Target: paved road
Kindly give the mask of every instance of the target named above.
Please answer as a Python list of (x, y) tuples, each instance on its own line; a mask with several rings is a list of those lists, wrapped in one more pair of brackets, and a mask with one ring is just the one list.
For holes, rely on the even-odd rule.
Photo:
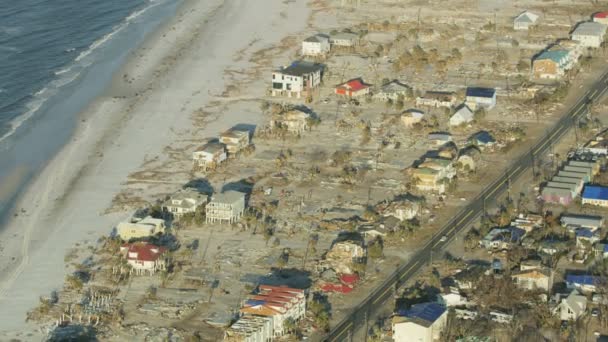
[(372, 316), (388, 299), (392, 298), (394, 290), (400, 287), (432, 259), (433, 252), (439, 252), (447, 245), (456, 234), (466, 227), (483, 212), (484, 206), (494, 200), (509, 187), (509, 183), (519, 177), (524, 171), (533, 166), (536, 158), (544, 153), (568, 131), (576, 120), (587, 113), (588, 104), (602, 97), (608, 90), (608, 71), (594, 84), (590, 88), (576, 104), (528, 151), (520, 157), (508, 168), (504, 174), (489, 185), (451, 220), (441, 228), (421, 250), (415, 254), (411, 260), (401, 266), (382, 284), (375, 289), (339, 323), (331, 330), (324, 340), (331, 342), (352, 340), (355, 332), (361, 327), (365, 327), (367, 318)]

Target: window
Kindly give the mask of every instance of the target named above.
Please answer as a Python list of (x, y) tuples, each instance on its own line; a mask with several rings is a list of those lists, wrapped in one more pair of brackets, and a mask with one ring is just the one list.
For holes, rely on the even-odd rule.
[(274, 89), (278, 89), (282, 90), (283, 88), (283, 84), (281, 84), (283, 83), (273, 82), (272, 88)]

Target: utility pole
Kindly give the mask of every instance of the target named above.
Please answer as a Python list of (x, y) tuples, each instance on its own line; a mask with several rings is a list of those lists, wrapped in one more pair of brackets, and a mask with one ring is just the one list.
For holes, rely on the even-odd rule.
[(507, 197), (508, 201), (511, 201), (511, 179), (510, 175), (507, 170), (506, 178), (507, 176)]

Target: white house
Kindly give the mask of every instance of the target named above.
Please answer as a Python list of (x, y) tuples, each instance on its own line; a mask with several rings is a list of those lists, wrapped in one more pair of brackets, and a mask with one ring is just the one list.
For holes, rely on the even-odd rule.
[(165, 221), (161, 219), (158, 219), (148, 216), (142, 219), (137, 219), (133, 218), (127, 221), (119, 223), (117, 226), (117, 234), (125, 241), (136, 238), (142, 238), (149, 237), (160, 234), (163, 234), (165, 230)]
[(410, 309), (399, 312), (392, 320), (393, 340), (396, 342), (431, 342), (439, 339), (447, 321), (447, 311), (446, 307), (434, 302), (429, 302), (413, 305)]
[(157, 271), (165, 270), (166, 264), (163, 256), (166, 251), (166, 248), (147, 243), (134, 243), (130, 244), (121, 245), (120, 250), (129, 265), (139, 274), (146, 273), (153, 274)]
[(489, 110), (495, 107), (496, 103), (496, 92), (494, 88), (469, 87), (466, 91), (466, 98), (465, 103), (470, 109), (475, 110), (482, 108)]
[(244, 315), (249, 315), (267, 317), (272, 318), (272, 326), (273, 336), (280, 336), (284, 335), (284, 323), (287, 319), (291, 319), (296, 322), (300, 320), (305, 316), (306, 306), (306, 298), (303, 290), (281, 286), (260, 285), (258, 293), (249, 296), (240, 311)]
[(605, 34), (607, 26), (598, 22), (584, 22), (579, 24), (571, 34), (571, 39), (579, 42), (582, 46), (596, 48), (600, 47), (604, 39)]
[(353, 47), (357, 44), (359, 39), (358, 35), (353, 33), (347, 32), (339, 32), (341, 33), (331, 34), (329, 39), (330, 41), (331, 46), (342, 47)]
[(528, 11), (524, 11), (515, 18), (514, 21), (513, 26), (515, 30), (528, 30), (530, 26), (533, 26), (537, 21), (539, 17), (538, 15)]
[(217, 222), (221, 223), (225, 222), (230, 223), (236, 222), (240, 219), (244, 212), (245, 206), (245, 194), (237, 191), (226, 191), (226, 192), (214, 195), (206, 207), (206, 223), (212, 223)]
[(309, 56), (323, 56), (330, 52), (330, 45), (329, 36), (322, 34), (317, 34), (312, 36), (305, 39), (302, 43), (302, 55)]
[(587, 298), (584, 296), (579, 294), (579, 291), (573, 290), (566, 298), (562, 299), (560, 303), (556, 306), (553, 312), (554, 314), (559, 316), (562, 321), (576, 320), (585, 313), (587, 305)]
[(474, 115), (467, 105), (463, 104), (457, 108), (454, 114), (450, 117), (449, 121), (449, 125), (452, 126), (458, 126), (472, 122), (474, 119)]
[(219, 165), (227, 159), (227, 153), (225, 145), (221, 143), (217, 142), (210, 142), (197, 149), (193, 152), (193, 161), (195, 166), (200, 168), (205, 171), (213, 169)]
[(180, 190), (171, 196), (163, 205), (163, 210), (169, 213), (176, 219), (178, 219), (184, 215), (191, 213), (195, 213), (197, 208), (203, 205), (207, 202), (207, 196), (191, 188), (190, 188)]
[(424, 95), (416, 98), (416, 106), (440, 107), (444, 107), (449, 108), (453, 107), (456, 103), (456, 97), (455, 93), (451, 92), (439, 91), (427, 91)]
[(300, 61), (295, 61), (290, 66), (282, 68), (273, 72), (272, 75), (272, 96), (282, 96), (295, 97), (299, 98), (303, 96), (311, 95), (312, 91), (318, 88), (321, 82), (324, 67), (323, 64)]
[(389, 100), (396, 101), (400, 98), (406, 98), (411, 95), (413, 91), (411, 87), (402, 83), (397, 80), (393, 80), (383, 85), (374, 93), (373, 98), (379, 101), (387, 101)]

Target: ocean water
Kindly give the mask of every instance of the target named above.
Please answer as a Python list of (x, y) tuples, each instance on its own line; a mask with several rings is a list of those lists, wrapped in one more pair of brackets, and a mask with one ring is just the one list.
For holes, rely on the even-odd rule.
[(4, 219), (14, 200), (27, 184), (59, 150), (69, 140), (77, 122), (77, 114), (110, 84), (112, 73), (118, 69), (132, 51), (151, 32), (175, 13), (180, 0), (19, 0), (15, 1), (0, 1), (0, 220)]

